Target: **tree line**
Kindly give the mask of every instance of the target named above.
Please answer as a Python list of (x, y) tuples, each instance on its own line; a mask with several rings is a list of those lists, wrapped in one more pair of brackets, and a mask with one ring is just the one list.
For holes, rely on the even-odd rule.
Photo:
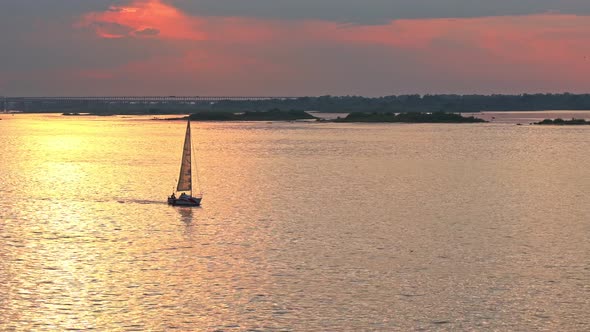
[(359, 112), (473, 112), (490, 111), (523, 111), (546, 110), (590, 110), (590, 94), (576, 94), (565, 93), (561, 94), (481, 95), (456, 95), (452, 94), (424, 95), (407, 95), (376, 97), (372, 98), (359, 96), (335, 96), (303, 97), (294, 99), (253, 101), (221, 101), (210, 105), (211, 110), (240, 111), (253, 110), (258, 111), (276, 108), (283, 109), (293, 109), (310, 111), (342, 113)]
[(202, 111), (244, 112), (249, 111), (267, 111), (272, 109), (345, 113), (359, 112), (376, 113), (441, 112), (456, 113), (465, 112), (500, 111), (566, 110), (590, 110), (590, 94), (577, 94), (564, 93), (560, 94), (478, 95), (437, 94), (417, 95), (396, 95), (380, 97), (345, 96), (335, 96), (303, 97), (288, 99), (250, 100), (224, 100), (212, 102), (208, 101), (187, 103), (183, 102), (142, 103), (124, 103), (110, 102), (106, 104), (91, 104), (83, 102), (72, 102), (65, 105), (48, 102), (38, 102), (25, 105), (8, 105), (10, 109), (28, 112), (87, 112), (101, 114), (139, 114), (192, 113)]

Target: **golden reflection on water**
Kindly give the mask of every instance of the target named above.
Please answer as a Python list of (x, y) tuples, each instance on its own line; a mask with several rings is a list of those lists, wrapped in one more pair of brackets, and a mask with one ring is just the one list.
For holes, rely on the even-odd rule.
[[(13, 267), (22, 283), (5, 317), (19, 312), (20, 317), (7, 320), (12, 327), (43, 330), (92, 328), (129, 330), (164, 329), (181, 326), (222, 326), (226, 322), (240, 323), (226, 299), (243, 275), (263, 281), (264, 272), (255, 272), (243, 256), (252, 246), (244, 234), (252, 230), (252, 225), (238, 222), (241, 213), (219, 210), (219, 217), (197, 218), (204, 209), (171, 208), (164, 203), (169, 186), (173, 185), (178, 171), (184, 124), (145, 122), (146, 126), (115, 124), (91, 118), (79, 119), (22, 121), (17, 129), (24, 137), (25, 146), (19, 152), (23, 158), (14, 159), (14, 169), (20, 169), (24, 181), (18, 197), (30, 195), (43, 202), (40, 208), (30, 206), (16, 212), (16, 219), (25, 219), (31, 223), (14, 231), (14, 236), (30, 240), (31, 245), (14, 259), (27, 264)], [(241, 154), (237, 159), (230, 154), (220, 154), (204, 162), (203, 181), (223, 179), (216, 187), (252, 187), (252, 180), (244, 175), (244, 170), (256, 168), (256, 159), (250, 160)], [(212, 145), (206, 135), (212, 130), (204, 126), (195, 126), (193, 131), (201, 146)], [(215, 191), (203, 201), (224, 206)], [(243, 205), (244, 198), (227, 197), (228, 204)], [(239, 145), (248, 135), (228, 137)], [(248, 302), (248, 297), (236, 296), (234, 305)], [(239, 165), (245, 167), (213, 168), (206, 165)], [(179, 220), (183, 232), (175, 232), (174, 219)], [(262, 240), (254, 251), (263, 250)], [(232, 224), (231, 228), (226, 228), (225, 222)], [(151, 139), (160, 136), (161, 140)]]
[(590, 162), (586, 154), (574, 153), (589, 146), (587, 131), (494, 125), (457, 126), (447, 125), (359, 125), (260, 123), (193, 123), (198, 165), (204, 192), (203, 207), (194, 209), (170, 207), (164, 202), (177, 177), (185, 123), (121, 118), (34, 116), (17, 116), (0, 124), (0, 150), (2, 169), (0, 207), (0, 330), (139, 330), (222, 331), (258, 330), (329, 331), (444, 329), (586, 330), (588, 303), (584, 301), (588, 280), (588, 202), (585, 166)]

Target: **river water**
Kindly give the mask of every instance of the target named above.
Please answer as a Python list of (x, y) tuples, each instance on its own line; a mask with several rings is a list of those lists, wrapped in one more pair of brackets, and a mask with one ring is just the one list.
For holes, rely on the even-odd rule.
[(204, 196), (202, 208), (178, 208), (164, 204), (177, 178), (185, 123), (138, 117), (64, 117), (56, 115), (0, 115), (0, 331), (33, 331), (93, 330), (108, 331), (389, 331), (426, 330), (511, 330), (590, 331), (590, 127), (538, 127), (500, 123), (449, 125), (442, 124), (222, 123), (193, 123), (200, 183)]

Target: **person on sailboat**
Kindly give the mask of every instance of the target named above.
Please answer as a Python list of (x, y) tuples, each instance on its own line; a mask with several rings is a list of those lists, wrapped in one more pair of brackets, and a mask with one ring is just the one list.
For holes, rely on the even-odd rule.
[(175, 193), (173, 192), (171, 196), (172, 199), (176, 199)]

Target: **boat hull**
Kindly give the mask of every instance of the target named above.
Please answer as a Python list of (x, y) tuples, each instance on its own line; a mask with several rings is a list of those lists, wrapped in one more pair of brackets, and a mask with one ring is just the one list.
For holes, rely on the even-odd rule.
[(202, 198), (200, 197), (193, 197), (189, 196), (187, 197), (179, 198), (175, 198), (169, 197), (168, 200), (168, 204), (174, 206), (200, 206), (200, 205)]

